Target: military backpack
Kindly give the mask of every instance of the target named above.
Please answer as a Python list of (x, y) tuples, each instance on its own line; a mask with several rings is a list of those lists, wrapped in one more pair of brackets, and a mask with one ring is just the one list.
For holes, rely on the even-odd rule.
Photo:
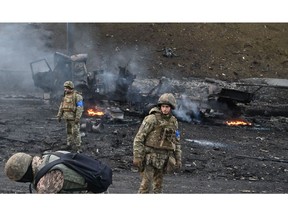
[(40, 178), (44, 175), (54, 166), (61, 163), (65, 165), (69, 168), (75, 171), (82, 176), (85, 180), (87, 184), (87, 190), (94, 193), (101, 193), (107, 191), (108, 187), (112, 184), (112, 169), (107, 165), (98, 160), (80, 153), (72, 153), (70, 152), (66, 153), (56, 152), (52, 152), (48, 154), (52, 154), (60, 158), (47, 164), (36, 174), (35, 179), (35, 186), (39, 182)]

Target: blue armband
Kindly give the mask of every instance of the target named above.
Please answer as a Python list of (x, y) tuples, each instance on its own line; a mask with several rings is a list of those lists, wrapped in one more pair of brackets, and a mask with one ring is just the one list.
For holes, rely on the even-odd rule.
[(180, 134), (179, 130), (176, 130), (176, 138), (180, 138)]
[(76, 107), (83, 107), (84, 105), (83, 100), (80, 100), (82, 101), (78, 101), (76, 104)]

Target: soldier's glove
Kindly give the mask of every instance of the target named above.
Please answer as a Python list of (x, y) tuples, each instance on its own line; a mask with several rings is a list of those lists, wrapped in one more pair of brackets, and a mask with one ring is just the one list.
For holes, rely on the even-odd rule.
[(75, 124), (77, 124), (81, 121), (79, 119), (75, 119)]
[(58, 117), (58, 121), (60, 124), (61, 120), (61, 117)]
[(142, 166), (142, 159), (140, 158), (133, 158), (133, 165), (139, 168), (140, 167)]
[(178, 160), (176, 162), (176, 169), (179, 170), (182, 168), (182, 162)]
[(143, 169), (143, 160), (140, 158), (133, 158), (133, 165), (139, 169), (137, 170), (141, 172)]

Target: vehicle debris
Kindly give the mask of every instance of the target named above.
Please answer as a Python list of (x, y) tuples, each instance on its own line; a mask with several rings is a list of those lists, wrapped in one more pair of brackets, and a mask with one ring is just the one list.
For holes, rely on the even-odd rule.
[[(116, 74), (106, 70), (100, 69), (89, 71), (86, 66), (88, 54), (77, 54), (70, 56), (57, 52), (54, 55), (54, 70), (45, 59), (38, 60), (30, 63), (30, 65), (35, 86), (41, 88), (44, 92), (43, 98), (50, 101), (57, 100), (63, 93), (62, 85), (67, 80), (72, 80), (75, 84), (75, 89), (82, 93), (85, 103), (85, 112), (89, 111), (94, 112), (93, 107), (102, 106), (105, 111), (105, 116), (115, 120), (124, 120), (126, 115), (144, 116), (148, 113), (149, 109), (157, 103), (157, 99), (163, 92), (171, 92), (175, 94), (178, 105), (174, 111), (175, 116), (181, 121), (196, 123), (204, 122), (204, 118), (220, 118), (228, 121), (241, 117), (252, 102), (254, 102), (256, 93), (259, 93), (259, 88), (255, 90), (251, 84), (251, 80), (234, 83), (229, 83), (222, 81), (213, 79), (182, 81), (175, 81), (164, 76), (156, 80), (154, 84), (149, 80), (141, 83), (133, 73), (128, 68), (130, 61), (124, 66), (118, 66), (118, 73)], [(166, 48), (163, 50), (171, 55), (174, 55), (171, 48)], [(259, 87), (259, 83), (254, 84)], [(260, 88), (265, 87), (261, 85)]]

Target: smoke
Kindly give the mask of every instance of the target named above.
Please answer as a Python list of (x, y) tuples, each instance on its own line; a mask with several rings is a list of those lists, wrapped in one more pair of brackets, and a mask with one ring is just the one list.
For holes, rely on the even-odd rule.
[[(118, 84), (123, 85), (124, 86), (130, 82), (129, 79), (132, 77), (125, 79), (118, 79), (118, 75), (120, 70), (120, 68), (124, 68), (130, 72), (131, 76), (135, 75), (135, 79), (139, 75), (145, 74), (147, 70), (141, 61), (141, 57), (143, 53), (139, 47), (135, 46), (130, 46), (120, 47), (114, 44), (103, 44), (99, 49), (103, 51), (101, 55), (101, 59), (99, 59), (99, 68), (105, 71), (102, 76), (102, 79), (106, 81), (108, 87), (107, 91), (111, 92), (115, 91)], [(129, 101), (137, 100), (134, 93), (138, 91), (132, 85), (127, 89), (127, 93), (124, 97)], [(121, 89), (117, 89), (115, 93), (121, 95), (122, 91)]]
[(34, 24), (24, 23), (0, 23), (0, 60), (1, 58), (0, 67), (0, 80), (1, 90), (20, 90), (20, 91), (33, 89), (34, 85), (32, 78), (32, 73), (30, 69), (30, 62), (34, 61), (41, 57), (45, 58), (51, 55), (51, 52), (49, 52), (49, 42), (52, 36), (51, 32), (41, 29), (38, 25)]
[(178, 104), (176, 108), (173, 112), (177, 118), (182, 120), (183, 121), (190, 122), (193, 120), (199, 121), (200, 119), (200, 113), (199, 106), (190, 99), (189, 99), (187, 95), (183, 94), (177, 102), (177, 104)]
[[(144, 76), (144, 78), (148, 71), (145, 64), (143, 64), (143, 58), (147, 58), (150, 53), (149, 49), (136, 43), (134, 44), (128, 44), (124, 41), (120, 43), (112, 36), (99, 31), (97, 25), (85, 24), (79, 24), (75, 23), (69, 25), (70, 29), (71, 42), (71, 46), (73, 46), (73, 53), (87, 53), (89, 57), (87, 61), (87, 68), (89, 72), (101, 70), (103, 73), (97, 75), (100, 80), (104, 81), (105, 88), (105, 92), (113, 93), (114, 92), (124, 96), (122, 93), (127, 89), (116, 89), (117, 86), (126, 86), (129, 82), (129, 80), (122, 79), (118, 79), (118, 76), (120, 68), (124, 68), (137, 77), (140, 76)], [(126, 97), (133, 97), (134, 100), (135, 90), (132, 86), (128, 90)], [(101, 89), (95, 89), (101, 93)], [(106, 37), (103, 41), (102, 37)], [(83, 29), (87, 29), (84, 32)]]
[[(89, 57), (87, 63), (87, 67), (89, 71), (98, 69), (105, 70), (105, 73), (110, 74), (118, 74), (119, 67), (125, 67), (135, 75), (142, 75), (147, 73), (147, 70), (143, 64), (139, 64), (139, 62), (143, 62), (143, 58), (147, 58), (149, 54), (149, 50), (147, 47), (143, 47), (137, 44), (138, 43), (132, 45), (125, 42), (124, 41), (120, 43), (116, 41), (112, 35), (106, 34), (102, 32), (98, 29), (97, 25), (85, 24), (70, 23), (69, 28), (70, 35), (71, 41), (71, 50), (73, 50), (73, 53), (87, 53)], [(102, 37), (106, 37), (103, 41)]]
[(119, 67), (125, 67), (131, 72), (137, 76), (141, 74), (143, 74), (147, 73), (147, 70), (144, 65), (139, 63), (141, 60), (141, 56), (144, 55), (142, 51), (135, 47), (120, 47), (116, 45), (114, 45), (114, 46), (110, 44), (111, 45), (105, 45), (105, 48), (102, 47), (103, 53), (102, 57), (102, 61), (100, 63), (102, 68), (113, 73), (117, 72), (118, 74)]

